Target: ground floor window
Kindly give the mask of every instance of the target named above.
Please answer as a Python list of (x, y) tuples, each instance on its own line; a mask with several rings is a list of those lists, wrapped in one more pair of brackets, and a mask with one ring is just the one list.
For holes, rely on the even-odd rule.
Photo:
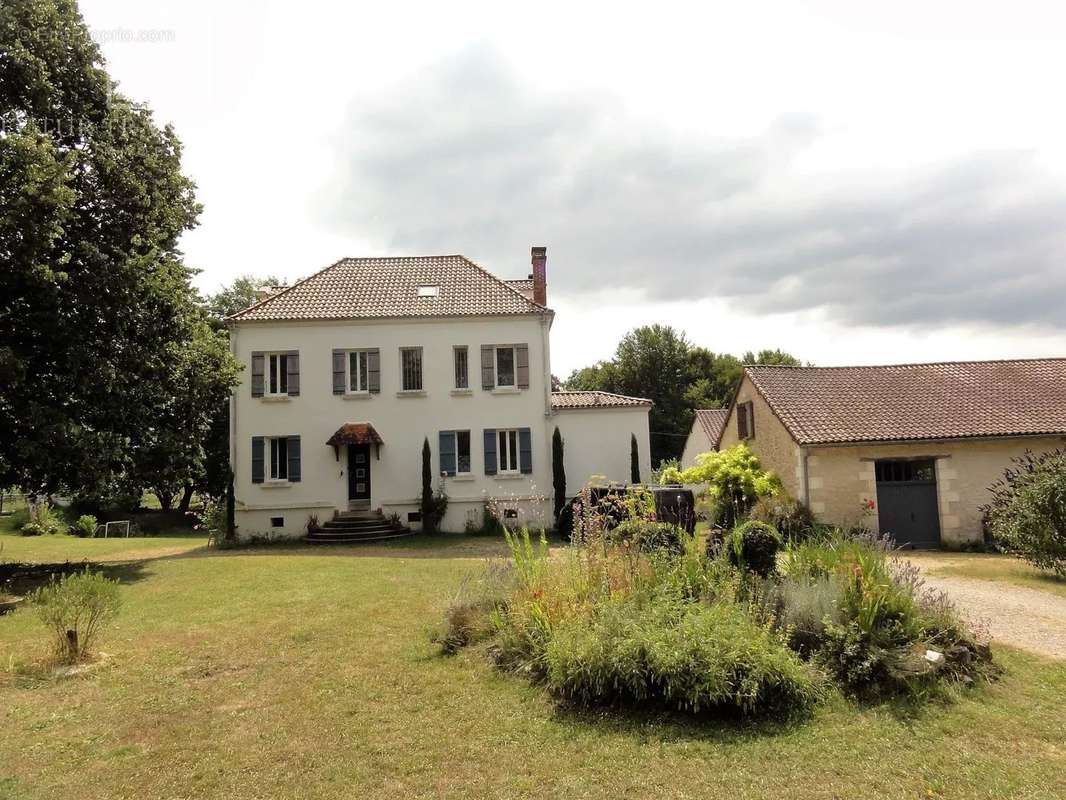
[(289, 475), (288, 470), (288, 459), (289, 443), (287, 437), (277, 437), (269, 439), (270, 449), (270, 467), (269, 478), (272, 480), (288, 480)]
[(441, 431), (440, 436), (440, 449), (441, 471), (448, 476), (471, 474), (471, 443), (470, 430), (458, 430), (456, 431)]
[(508, 430), (497, 430), (498, 443), (499, 473), (519, 473), (519, 455), (518, 432), (515, 428)]

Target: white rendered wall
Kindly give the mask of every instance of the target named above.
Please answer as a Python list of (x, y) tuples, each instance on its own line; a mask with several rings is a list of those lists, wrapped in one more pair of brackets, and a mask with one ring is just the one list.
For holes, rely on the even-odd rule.
[(631, 475), (631, 436), (636, 435), (641, 480), (647, 484), (651, 479), (649, 407), (568, 410), (556, 412), (550, 420), (548, 434), (549, 438), (557, 425), (564, 440), (564, 462), (568, 496), (574, 496), (594, 476), (601, 476), (612, 482), (629, 483)]
[[(348, 507), (346, 451), (342, 447), (338, 458), (326, 441), (345, 422), (369, 422), (385, 440), (377, 461), (371, 448), (371, 507), (402, 514), (415, 509), (421, 486), (421, 449), (428, 436), (433, 456), (434, 485), (439, 485), (438, 431), (471, 430), (472, 476), (446, 479), (450, 505), (444, 524), (445, 530), (461, 530), (470, 512), (479, 517), (482, 503), (489, 496), (510, 498), (523, 512), (523, 521), (550, 523), (550, 502), (530, 499), (551, 494), (550, 431), (546, 423), (549, 383), (546, 318), (513, 316), (504, 318), (318, 323), (240, 323), (231, 328), (231, 348), (245, 368), (240, 386), (235, 390), (231, 423), (231, 461), (235, 476), (238, 536), (303, 536), (309, 513), (323, 520)], [(301, 482), (275, 486), (251, 483), (251, 437), (297, 435), (301, 437)], [(299, 350), (301, 395), (277, 400), (251, 397), (249, 382), (252, 351)], [(508, 477), (484, 475), (483, 428), (531, 428), (533, 474)], [(332, 353), (334, 349), (380, 348), (381, 392), (367, 397), (332, 394)], [(484, 344), (524, 344), (529, 346), (530, 389), (486, 391), (481, 388), (480, 347)], [(422, 346), (424, 396), (400, 396), (400, 347)], [(468, 346), (470, 391), (454, 392), (453, 346)], [(282, 528), (271, 528), (271, 517), (284, 517)], [(625, 446), (628, 466), (628, 434)]]

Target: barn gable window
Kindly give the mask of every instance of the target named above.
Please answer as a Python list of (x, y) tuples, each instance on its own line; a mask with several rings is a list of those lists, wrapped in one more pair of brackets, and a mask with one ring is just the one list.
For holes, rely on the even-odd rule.
[(755, 425), (753, 404), (751, 400), (743, 403), (738, 404), (736, 408), (737, 424), (737, 434), (739, 440), (744, 441), (755, 437)]

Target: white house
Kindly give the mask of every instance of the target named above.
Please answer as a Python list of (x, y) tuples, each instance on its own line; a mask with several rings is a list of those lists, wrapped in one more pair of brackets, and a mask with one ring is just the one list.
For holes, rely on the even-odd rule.
[(729, 413), (729, 408), (724, 409), (697, 409), (695, 413), (692, 426), (681, 457), (682, 468), (687, 468), (695, 466), (697, 455), (718, 449), (718, 443)]
[(443, 483), (450, 504), (442, 527), (460, 531), (468, 519), (480, 519), (484, 502), (493, 497), (520, 520), (539, 525), (551, 524), (552, 467), (551, 438), (557, 426), (564, 438), (567, 495), (573, 495), (594, 475), (626, 483), (631, 477), (631, 438), (637, 437), (640, 474), (650, 474), (648, 400), (596, 392), (551, 392), (549, 333), (555, 314), (546, 305), (546, 248), (532, 248), (533, 274), (526, 280), (502, 281), (462, 255), (344, 259), (228, 318), (232, 353), (246, 368), (231, 401), (231, 464), (234, 472), (238, 536), (303, 536), (311, 514), (323, 521), (349, 509), (372, 509), (417, 524), (424, 441), (430, 442), (435, 487)]

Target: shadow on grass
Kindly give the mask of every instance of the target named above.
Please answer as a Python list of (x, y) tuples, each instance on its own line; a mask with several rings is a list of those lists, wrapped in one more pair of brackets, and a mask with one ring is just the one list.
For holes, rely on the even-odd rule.
[(125, 586), (145, 579), (151, 574), (148, 570), (148, 559), (134, 561), (99, 563), (87, 561), (44, 564), (36, 563), (8, 563), (0, 564), (0, 586), (6, 593), (17, 596), (25, 596), (41, 586), (47, 585), (51, 581), (88, 570), (101, 573)]
[[(508, 555), (507, 545), (502, 538), (463, 534), (424, 534), (418, 533), (407, 537), (377, 542), (325, 544), (312, 544), (304, 540), (281, 539), (274, 541), (263, 541), (222, 548), (213, 546), (163, 557), (170, 558), (189, 558), (278, 555), (331, 557), (456, 559), (454, 558), (489, 558)], [(558, 541), (549, 541), (552, 547), (562, 546)]]
[(659, 706), (638, 706), (632, 703), (598, 706), (583, 706), (557, 701), (554, 717), (557, 722), (581, 733), (618, 734), (644, 741), (664, 742), (690, 740), (709, 741), (721, 744), (731, 744), (786, 735), (806, 726), (812, 721), (816, 710), (794, 712), (782, 718), (776, 718), (766, 715), (754, 718), (741, 716), (738, 710), (727, 708), (716, 708), (695, 713)]

